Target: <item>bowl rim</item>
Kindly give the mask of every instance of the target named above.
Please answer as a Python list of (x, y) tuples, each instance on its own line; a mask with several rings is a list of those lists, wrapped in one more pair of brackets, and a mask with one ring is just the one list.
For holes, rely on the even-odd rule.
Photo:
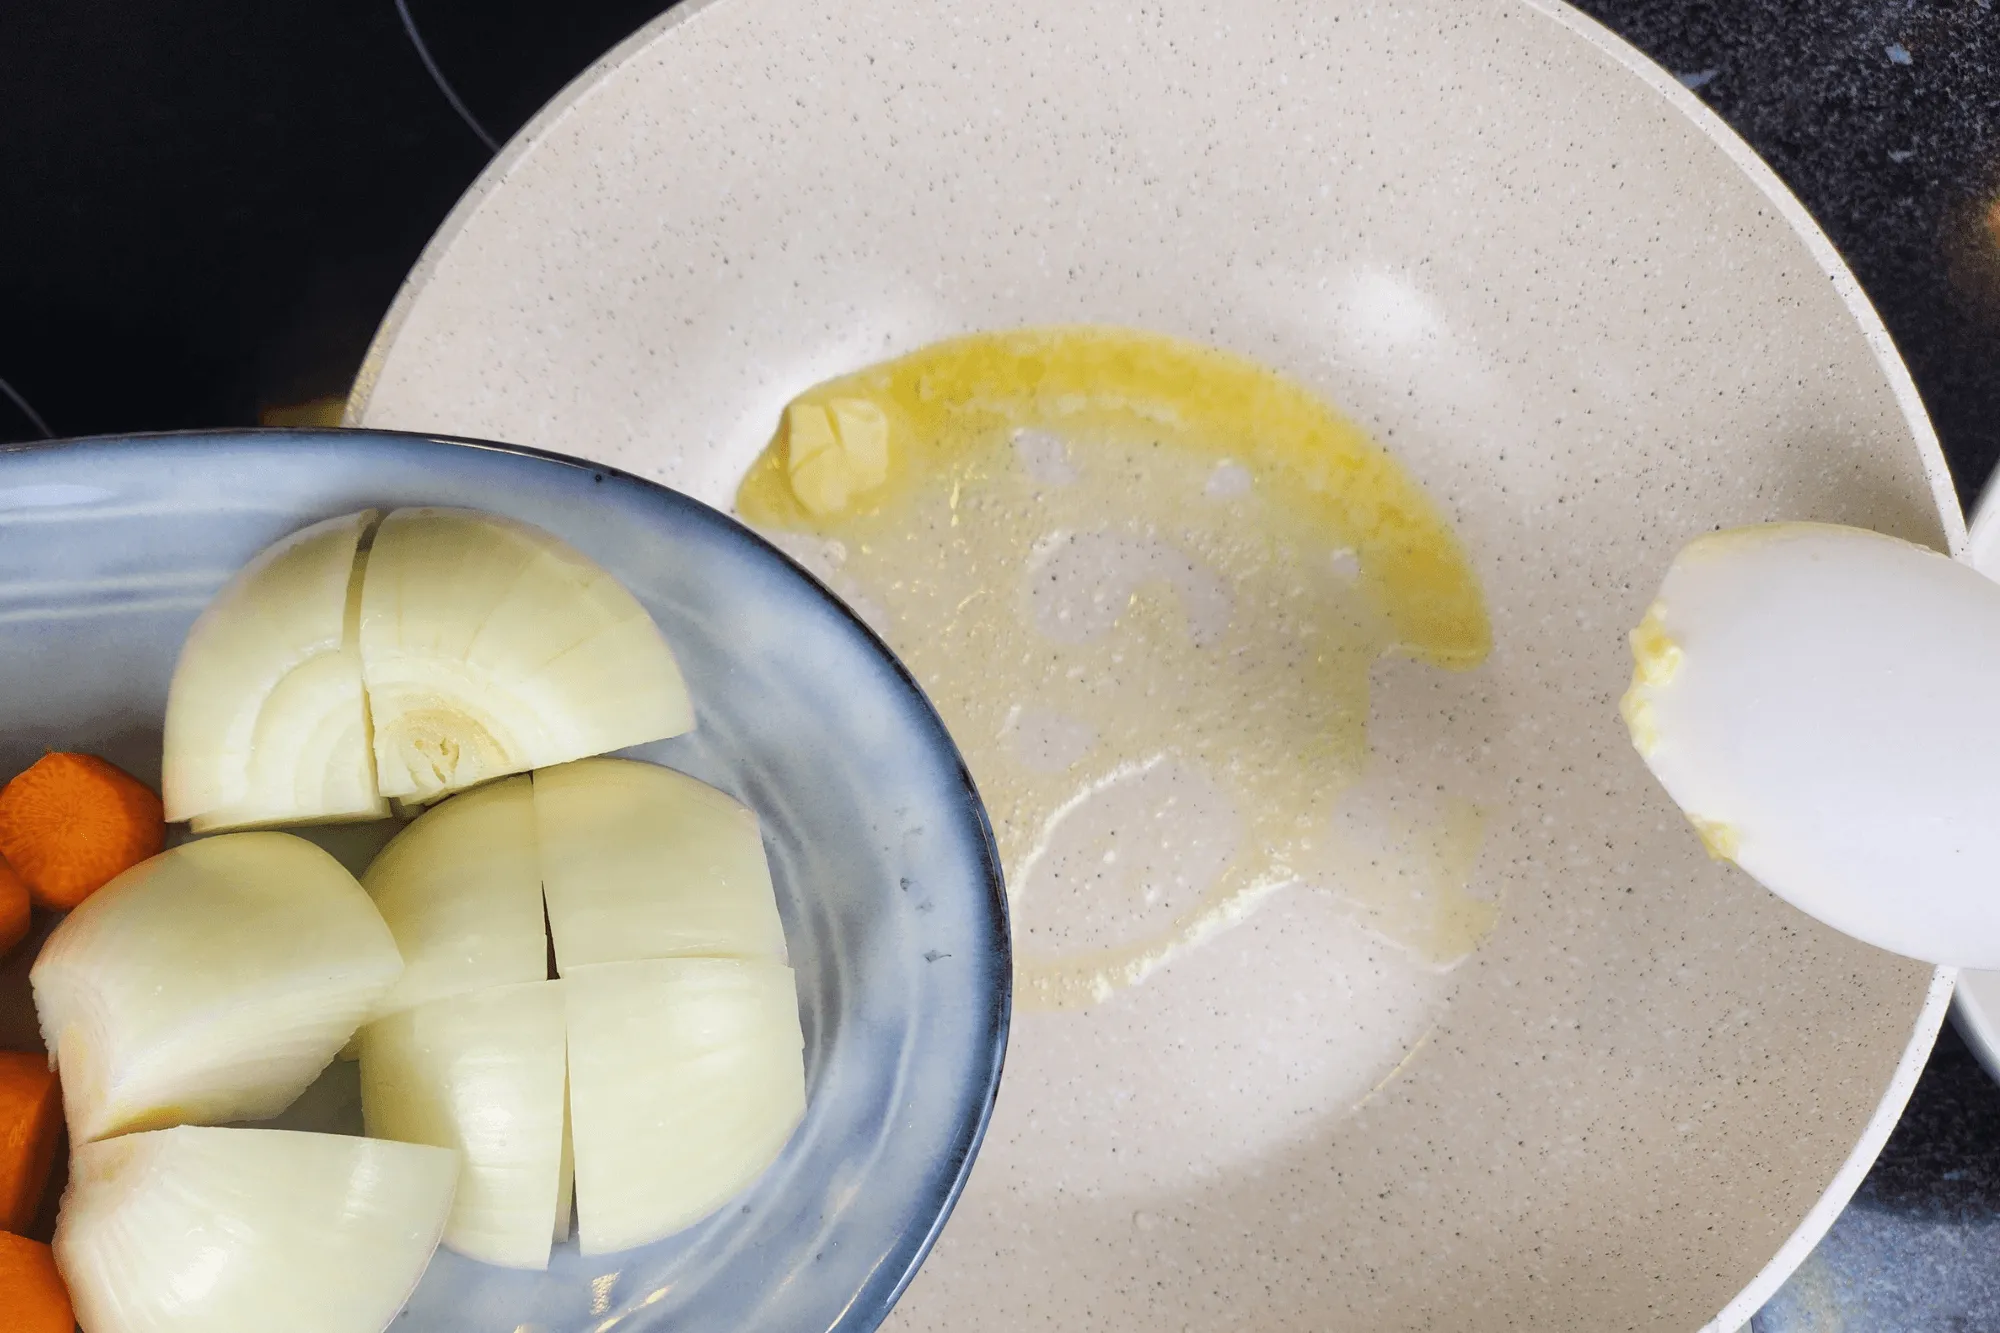
[[(1919, 456), (1949, 554), (1965, 559), (1968, 541), (1966, 520), (1943, 450), (1911, 376), (1878, 312), (1830, 238), (1770, 165), (1719, 115), (1663, 67), (1603, 24), (1564, 0), (1493, 0), (1494, 4), (1552, 24), (1595, 50), (1645, 87), (1692, 127), (1761, 193), (1832, 286), (1879, 366)], [(383, 315), (350, 388), (343, 421), (360, 426), (385, 363), (420, 295), (459, 234), (518, 164), (550, 131), (581, 107), (612, 73), (653, 42), (726, 0), (681, 0), (601, 55), (549, 99), (491, 158), (431, 236)], [(1951, 1006), (1957, 970), (1935, 968), (1901, 1053), (1852, 1149), (1788, 1237), (1700, 1333), (1738, 1333), (1801, 1265), (1852, 1199), (1901, 1116)]]
[[(961, 1197), (989, 1127), (1003, 1072), (1011, 1027), (1013, 974), (1010, 919), (1003, 871), (987, 808), (958, 746), (931, 699), (900, 657), (850, 606), (794, 558), (739, 519), (671, 487), (614, 467), (543, 449), (469, 437), (365, 427), (312, 427), (237, 427), (138, 432), (0, 443), (0, 470), (12, 458), (67, 452), (135, 450), (161, 444), (347, 443), (473, 451), (520, 458), (581, 473), (628, 488), (666, 508), (687, 511), (787, 570), (864, 640), (910, 692), (920, 716), (934, 734), (972, 823), (981, 883), (994, 924), (993, 991), (984, 1004), (982, 1042), (989, 1048), (972, 1108), (956, 1128), (937, 1177), (942, 1183), (913, 1215), (930, 1214), (921, 1235), (903, 1234), (829, 1328), (827, 1333), (870, 1333), (887, 1317), (931, 1251)], [(892, 1268), (895, 1280), (879, 1300), (864, 1304), (860, 1300), (886, 1267)]]

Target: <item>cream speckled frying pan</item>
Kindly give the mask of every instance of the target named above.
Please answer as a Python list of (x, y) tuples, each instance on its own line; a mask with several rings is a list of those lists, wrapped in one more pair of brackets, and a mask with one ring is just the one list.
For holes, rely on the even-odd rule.
[(378, 337), (350, 406), (357, 424), (504, 439), (610, 462), (726, 507), (789, 397), (824, 378), (967, 331), (1077, 321), (1134, 325), (1243, 353), (1317, 391), (1384, 443), (1448, 514), (1486, 591), (1496, 648), (1458, 693), (1384, 687), (1370, 741), (1385, 747), (1439, 734), (1478, 758), (1487, 823), (1474, 886), (1502, 909), (1485, 943), (1449, 970), (1413, 968), (1326, 897), (1283, 896), (1097, 1006), (1020, 1014), (994, 1127), (963, 1203), (888, 1326), (969, 1333), (1039, 1329), (1735, 1329), (1785, 1279), (1851, 1195), (1901, 1109), (1948, 1002), (1952, 977), (1835, 936), (1705, 856), (1627, 746), (1614, 707), (1629, 670), (1624, 642), (1674, 549), (1707, 528), (1784, 517), (1861, 524), (1958, 551), (1965, 533), (1937, 445), (1885, 332), (1829, 244), (1764, 165), (1672, 79), (1571, 9), (1527, 0), (1169, 0), (1159, 3), (716, 0), (680, 6), (594, 67), (536, 119), (479, 180), (423, 257)]

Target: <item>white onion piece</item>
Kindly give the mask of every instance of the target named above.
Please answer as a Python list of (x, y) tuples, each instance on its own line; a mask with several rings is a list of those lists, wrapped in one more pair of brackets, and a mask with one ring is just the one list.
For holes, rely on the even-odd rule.
[(359, 1068), (366, 1131), (370, 1136), (455, 1149), (460, 1155), (459, 1182), (443, 1243), (475, 1260), (518, 1269), (546, 1269), (561, 1199), (566, 1060), (562, 982), (540, 981), (438, 1000), (373, 1023), (363, 1030)]
[(381, 792), (388, 796), (420, 799), (498, 776), (551, 765), (681, 733), (693, 725), (691, 706), (676, 663), (662, 633), (631, 593), (597, 564), (545, 532), (517, 522), (466, 510), (426, 508), (394, 510), (378, 528), (363, 580), (359, 638)]
[(193, 820), (198, 831), (265, 823), (377, 818), (388, 810), (377, 791), (363, 697), (357, 636), (350, 612), (359, 613), (356, 549), (377, 515), (366, 511), (312, 525), (267, 548), (235, 575), (198, 618), (183, 646), (170, 686), (163, 746), (163, 792), (168, 820)]
[(161, 854), (124, 873), (79, 906), (53, 932), (33, 965), (31, 980), (44, 1039), (57, 1060), (73, 1142), (186, 1123), (263, 1119), (278, 1114), (318, 1076), (403, 969), (392, 935), (358, 882), (326, 852), (293, 835), (255, 831), (197, 840)]
[(756, 816), (729, 796), (675, 770), (627, 760), (599, 758), (539, 771), (532, 781), (550, 933), (559, 970), (608, 962), (691, 956), (785, 959), (785, 941)]
[(547, 973), (547, 942), (530, 779), (518, 775), (452, 798), (423, 813), (380, 852), (361, 879), (395, 938), (406, 966), (401, 978), (379, 1004), (378, 1015), (487, 987), (544, 980)]
[(457, 1167), (453, 1154), (435, 1148), (295, 1131), (183, 1127), (85, 1145), (74, 1152), (53, 1245), (80, 1324), (93, 1333), (379, 1333), (403, 1307), (433, 1253), (450, 1204)]
[(805, 1098), (802, 1041), (793, 973), (781, 964), (762, 960), (676, 959), (592, 965), (565, 977), (579, 1235), (583, 1254), (604, 1254), (643, 1245), (691, 1225), (742, 1191), (776, 1158), (804, 1114)]

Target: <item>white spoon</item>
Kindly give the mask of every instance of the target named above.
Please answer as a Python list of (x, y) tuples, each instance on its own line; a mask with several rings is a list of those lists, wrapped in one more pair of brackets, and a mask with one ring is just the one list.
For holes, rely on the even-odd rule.
[(1646, 618), (1632, 636), (1636, 670), (1622, 710), (1641, 756), (1711, 849), (1802, 910), (1854, 938), (1931, 963), (2000, 969), (2000, 732), (2000, 584), (1937, 552), (1870, 531), (1792, 522), (1721, 532), (1696, 539), (1676, 557)]

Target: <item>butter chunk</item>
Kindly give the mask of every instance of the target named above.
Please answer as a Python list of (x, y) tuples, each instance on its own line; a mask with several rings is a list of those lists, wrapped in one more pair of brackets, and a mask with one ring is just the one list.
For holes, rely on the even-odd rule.
[(810, 513), (824, 516), (842, 511), (853, 497), (883, 485), (888, 473), (888, 419), (878, 404), (864, 399), (842, 398), (823, 403), (794, 403), (787, 409), (785, 423), (788, 480), (795, 495)]

